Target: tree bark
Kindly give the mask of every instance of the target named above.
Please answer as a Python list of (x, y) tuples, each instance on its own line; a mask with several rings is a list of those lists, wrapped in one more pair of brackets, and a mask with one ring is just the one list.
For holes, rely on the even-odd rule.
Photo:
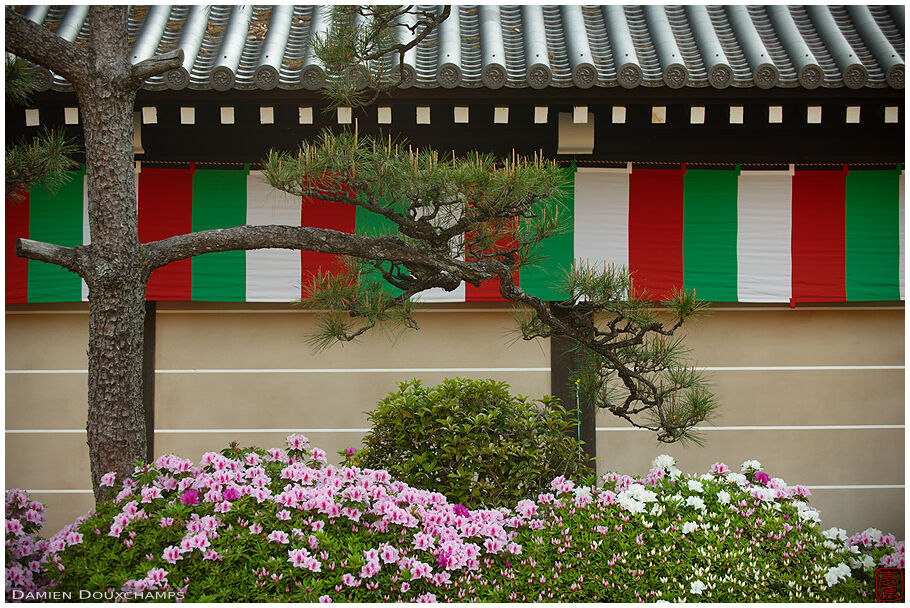
[(137, 202), (132, 148), (133, 108), (136, 89), (132, 82), (132, 70), (127, 57), (126, 10), (97, 10), (93, 6), (89, 16), (95, 54), (91, 77), (76, 87), (84, 123), (89, 224), (91, 237), (92, 262), (83, 275), (89, 287), (88, 415), (87, 432), (93, 487), (96, 497), (100, 496), (100, 477), (113, 470), (121, 481), (131, 474), (133, 461), (147, 457), (141, 373), (142, 368), (145, 288), (146, 277), (139, 253)]
[(120, 481), (131, 475), (134, 461), (148, 458), (142, 386), (145, 285), (151, 271), (144, 259), (138, 238), (138, 214), (132, 143), (134, 96), (144, 79), (182, 64), (182, 53), (173, 53), (133, 66), (129, 63), (127, 32), (127, 10), (125, 6), (91, 6), (89, 13), (91, 47), (82, 47), (66, 41), (6, 8), (6, 49), (64, 75), (73, 84), (81, 108), (86, 155), (87, 203), (91, 245), (68, 248), (21, 239), (17, 244), (17, 254), (56, 263), (79, 273), (89, 286), (88, 403), (87, 432), (93, 490), (97, 500), (102, 497), (100, 478), (112, 470)]

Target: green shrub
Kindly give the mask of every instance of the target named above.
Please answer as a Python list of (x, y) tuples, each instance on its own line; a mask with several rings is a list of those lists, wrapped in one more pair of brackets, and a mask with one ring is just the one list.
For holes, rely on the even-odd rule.
[(412, 486), (440, 492), (452, 501), (472, 508), (509, 506), (544, 489), (553, 478), (560, 475), (571, 477), (587, 472), (580, 459), (580, 443), (568, 433), (575, 422), (555, 397), (544, 396), (537, 402), (509, 394), (509, 385), (497, 380), (448, 379), (436, 387), (424, 387), (419, 379), (400, 383), (398, 392), (390, 393), (369, 415), (373, 427), (364, 439), (365, 448), (356, 456), (356, 463), (367, 468), (386, 468), (398, 479)]

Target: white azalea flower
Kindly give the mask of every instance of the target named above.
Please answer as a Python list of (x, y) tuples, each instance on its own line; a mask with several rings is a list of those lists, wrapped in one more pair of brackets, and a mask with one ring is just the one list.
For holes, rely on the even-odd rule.
[(833, 527), (821, 532), (822, 536), (830, 540), (847, 541), (847, 531), (841, 528)]
[(699, 528), (695, 522), (687, 522), (689, 521), (683, 523), (681, 530), (683, 534), (689, 534), (697, 530)]
[(645, 508), (645, 504), (637, 500), (626, 492), (621, 492), (618, 497), (618, 504), (624, 509), (632, 514), (636, 514), (644, 512)]
[(734, 484), (742, 486), (746, 485), (748, 482), (747, 478), (743, 475), (739, 473), (734, 473), (730, 472), (732, 473), (727, 474), (726, 478), (728, 482)]
[(690, 594), (701, 595), (706, 586), (702, 581), (698, 580), (692, 582), (690, 586)]
[(676, 463), (674, 458), (666, 454), (663, 454), (658, 456), (652, 461), (651, 466), (653, 468), (661, 468), (667, 470), (675, 468)]
[(722, 504), (727, 504), (730, 502), (731, 498), (730, 494), (722, 490), (718, 492), (717, 497), (718, 501)]
[(633, 483), (623, 492), (626, 493), (636, 500), (646, 503), (650, 502), (654, 502), (658, 499), (656, 493), (648, 490), (641, 484)]
[(704, 501), (700, 498), (696, 496), (689, 496), (686, 500), (686, 504), (693, 507), (697, 510), (705, 510), (706, 507)]
[(582, 486), (576, 487), (573, 491), (576, 498), (587, 497), (591, 497), (591, 488), (587, 486)]
[(741, 469), (744, 473), (751, 469), (752, 470), (761, 470), (762, 466), (760, 462), (756, 460), (748, 460), (743, 463)]

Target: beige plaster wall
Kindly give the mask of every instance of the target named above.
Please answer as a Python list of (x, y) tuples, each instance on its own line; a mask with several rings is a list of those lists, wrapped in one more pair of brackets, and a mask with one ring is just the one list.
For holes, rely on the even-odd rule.
[[(722, 307), (687, 330), (695, 361), (708, 368), (721, 404), (719, 415), (703, 433), (704, 447), (658, 444), (649, 433), (629, 429), (622, 421), (602, 413), (598, 419), (599, 469), (643, 474), (656, 454), (673, 454), (684, 471), (701, 473), (718, 460), (737, 468), (746, 459), (759, 459), (771, 475), (813, 487), (812, 502), (822, 510), (823, 523), (858, 531), (870, 525), (904, 536), (904, 314), (902, 308), (838, 308), (782, 309)], [(280, 444), (288, 432), (301, 431), (330, 454), (358, 443), (369, 423), (364, 413), (400, 381), (417, 376), (432, 384), (451, 376), (490, 377), (507, 380), (516, 392), (537, 396), (549, 391), (549, 351), (547, 343), (514, 341), (508, 309), (494, 305), (441, 306), (419, 315), (420, 332), (409, 332), (393, 344), (381, 335), (314, 355), (305, 342), (314, 325), (312, 314), (280, 306), (237, 304), (159, 304), (156, 361), (156, 454), (175, 453), (195, 459), (232, 441), (266, 447)], [(85, 425), (87, 319), (84, 306), (28, 306), (9, 307), (6, 317), (6, 488), (27, 488), (48, 505), (48, 534), (91, 507)]]

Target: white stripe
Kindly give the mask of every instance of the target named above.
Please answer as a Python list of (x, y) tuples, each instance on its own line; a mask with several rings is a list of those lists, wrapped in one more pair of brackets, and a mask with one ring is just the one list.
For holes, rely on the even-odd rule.
[[(216, 433), (365, 433), (371, 429), (365, 428), (322, 428), (300, 429), (274, 429), (264, 428), (262, 429), (155, 429), (154, 433), (169, 434)], [(86, 429), (6, 429), (4, 433), (11, 434), (86, 434)]]
[(225, 433), (280, 433), (284, 434), (305, 433), (315, 434), (316, 433), (366, 433), (372, 429), (366, 428), (324, 428), (302, 429), (235, 429), (157, 429), (153, 432), (163, 434), (202, 434)]
[[(298, 300), (301, 295), (301, 254), (299, 250), (285, 249), (262, 249), (246, 251), (246, 301), (276, 301), (285, 302)], [(247, 225), (301, 225), (301, 198), (272, 188), (265, 180), (261, 171), (250, 171), (247, 182)]]
[[(83, 212), (82, 225), (82, 244), (87, 245), (91, 243), (88, 215), (88, 181), (86, 176), (83, 172), (82, 176), (83, 184), (83, 195), (82, 208)], [(81, 279), (81, 301), (88, 302), (88, 289), (87, 284), (84, 279)]]
[(880, 485), (810, 485), (805, 487), (811, 490), (849, 490), (872, 489), (904, 489), (906, 486), (902, 484), (882, 484)]
[(611, 264), (628, 268), (629, 262), (628, 240), (629, 236), (629, 175), (626, 169), (599, 169), (579, 168), (575, 175), (574, 246), (574, 258), (592, 266)]
[(905, 301), (905, 228), (904, 224), (905, 220), (905, 183), (904, 172), (902, 169), (899, 179), (899, 249), (900, 253), (899, 264), (899, 279), (900, 299)]
[(478, 367), (474, 368), (301, 368), (293, 369), (285, 368), (261, 369), (257, 368), (247, 369), (162, 369), (154, 371), (161, 374), (224, 373), (344, 373), (348, 374), (357, 373), (455, 373), (498, 372), (550, 372), (550, 367)]
[[(727, 426), (693, 427), (693, 431), (782, 431), (827, 430), (893, 430), (904, 429), (905, 425), (801, 425), (799, 426)], [(644, 431), (649, 429), (642, 429), (635, 427), (596, 427), (595, 431)]]
[(24, 491), (30, 494), (92, 494), (94, 490), (88, 489), (25, 489)]
[(732, 366), (700, 367), (697, 369), (705, 371), (835, 371), (847, 371), (860, 370), (864, 371), (881, 370), (901, 370), (905, 369), (905, 365), (881, 365), (859, 366), (840, 366), (834, 365), (824, 366), (821, 365), (817, 366)]
[[(829, 430), (897, 430), (904, 429), (905, 425), (872, 424), (870, 425), (815, 425), (787, 426), (730, 426), (694, 427), (694, 431), (806, 431)], [(233, 432), (256, 433), (318, 433), (369, 432), (368, 428), (323, 428), (301, 429), (155, 429), (155, 433), (171, 434), (190, 433), (228, 433)], [(6, 429), (6, 434), (79, 434), (86, 433), (85, 429)], [(596, 427), (596, 431), (610, 432), (641, 431), (648, 430), (634, 427)]]
[(792, 293), (791, 284), (791, 219), (792, 176), (784, 172), (747, 171), (740, 174), (738, 182), (737, 209), (738, 222), (737, 233), (738, 302), (789, 302)]

